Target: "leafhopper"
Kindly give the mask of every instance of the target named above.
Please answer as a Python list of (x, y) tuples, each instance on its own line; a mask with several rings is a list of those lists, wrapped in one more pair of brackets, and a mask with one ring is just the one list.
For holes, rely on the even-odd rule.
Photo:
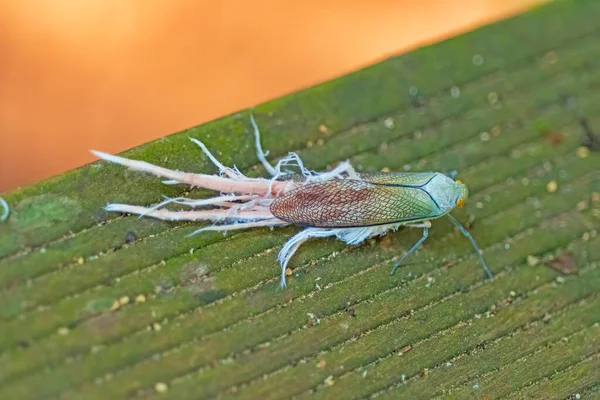
[[(465, 184), (439, 172), (382, 172), (358, 173), (349, 162), (342, 162), (331, 171), (317, 172), (307, 169), (296, 153), (290, 153), (274, 166), (268, 162), (261, 146), (259, 129), (251, 115), (251, 122), (254, 129), (257, 157), (272, 178), (248, 178), (235, 168), (227, 167), (217, 160), (202, 142), (191, 138), (219, 170), (219, 175), (188, 173), (167, 169), (143, 161), (133, 160), (97, 151), (91, 152), (102, 159), (142, 172), (147, 172), (166, 179), (165, 184), (184, 184), (219, 191), (220, 195), (206, 199), (168, 198), (151, 208), (124, 204), (108, 204), (105, 210), (173, 221), (211, 221), (215, 224), (195, 230), (191, 235), (206, 231), (227, 231), (260, 227), (295, 225), (305, 228), (285, 242), (278, 255), (281, 268), (281, 287), (286, 286), (286, 269), (290, 260), (301, 244), (311, 238), (335, 237), (351, 245), (358, 244), (371, 237), (383, 235), (402, 226), (419, 228), (423, 229), (423, 235), (393, 267), (391, 273), (426, 240), (432, 220), (445, 216), (470, 240), (488, 277), (493, 277), (482, 256), (481, 251), (470, 234), (450, 213), (454, 208), (462, 208), (468, 197), (468, 190)], [(163, 207), (173, 203), (192, 208), (185, 211), (172, 211)]]

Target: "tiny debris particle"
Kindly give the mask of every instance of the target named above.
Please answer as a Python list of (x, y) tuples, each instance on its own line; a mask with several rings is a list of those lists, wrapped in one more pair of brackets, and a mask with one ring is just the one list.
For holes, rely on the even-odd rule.
[(578, 202), (576, 206), (576, 210), (581, 212), (582, 211), (586, 210), (589, 206), (588, 202), (589, 201), (583, 200), (579, 202)]
[(550, 180), (546, 186), (546, 188), (549, 193), (553, 193), (557, 191), (558, 187), (558, 185), (556, 181), (554, 180), (551, 181)]
[(515, 297), (516, 296), (516, 292), (514, 291), (510, 291), (509, 295), (512, 297)]
[(365, 369), (362, 374), (362, 377), (365, 378), (366, 378), (366, 377), (368, 373), (367, 369), (366, 371)]
[(481, 209), (485, 206), (484, 205), (483, 203), (478, 201), (479, 202), (476, 202), (475, 206), (477, 207), (475, 208)]
[(545, 264), (551, 268), (565, 275), (572, 274), (577, 271), (576, 265), (576, 261), (573, 253), (569, 252), (565, 252), (554, 259), (546, 261)]
[(325, 367), (326, 366), (326, 362), (325, 360), (321, 360), (316, 366), (317, 368), (321, 369)]
[(582, 240), (585, 242), (589, 241), (589, 240), (591, 236), (589, 232), (585, 232), (582, 236)]
[(328, 376), (325, 380), (324, 382), (326, 385), (331, 387), (331, 386), (335, 385), (335, 380), (334, 382), (333, 376)]
[(399, 357), (408, 352), (412, 349), (412, 347), (411, 345), (407, 345), (400, 349), (400, 352), (398, 353)]
[(320, 124), (318, 128), (321, 133), (326, 134), (327, 134), (329, 130), (328, 130), (327, 126), (323, 125), (325, 124)]
[(506, 250), (510, 249), (510, 247), (511, 247), (509, 243), (506, 243), (505, 242), (504, 247)]
[(118, 300), (115, 300), (112, 305), (110, 309), (110, 311), (114, 311), (118, 309), (120, 306), (120, 304)]
[(582, 146), (577, 148), (576, 153), (579, 158), (584, 159), (588, 157), (590, 153), (590, 152), (589, 148)]
[(490, 134), (487, 132), (482, 132), (480, 135), (480, 139), (482, 142), (486, 142), (490, 140)]
[(153, 330), (157, 332), (159, 332), (162, 328), (160, 324), (156, 322), (151, 325), (152, 330)]
[(146, 299), (145, 295), (141, 294), (137, 296), (136, 297), (135, 299), (136, 303), (142, 303), (146, 301)]
[(307, 313), (307, 314), (309, 318), (309, 324), (306, 326), (311, 326), (320, 324), (320, 320), (315, 314), (311, 313)]
[(579, 400), (581, 397), (582, 396), (578, 393), (574, 395), (575, 399)]
[(497, 136), (500, 135), (501, 131), (501, 127), (499, 125), (495, 125), (491, 127), (491, 132), (493, 136)]
[(291, 268), (286, 268), (285, 272), (286, 276), (288, 276), (292, 275), (293, 272)]
[(473, 385), (473, 389), (477, 389), (475, 390), (479, 389), (479, 385), (478, 384), (474, 384), (476, 385)]
[(58, 335), (59, 335), (63, 336), (68, 334), (69, 333), (69, 329), (66, 327), (62, 327), (57, 330)]
[(453, 98), (457, 98), (460, 97), (461, 91), (460, 93), (460, 88), (456, 86), (453, 86), (451, 89), (451, 95)]
[(119, 298), (119, 304), (121, 305), (125, 305), (129, 303), (130, 302), (130, 298), (127, 296), (121, 296), (123, 297)]
[(479, 66), (483, 65), (484, 61), (483, 57), (479, 54), (474, 54), (472, 58), (472, 61), (475, 66)]
[(490, 92), (487, 97), (490, 104), (492, 105), (496, 104), (499, 100), (499, 95), (495, 92)]
[(381, 169), (381, 172), (388, 173), (391, 171), (389, 167), (385, 167)]
[(131, 231), (129, 231), (125, 236), (125, 243), (129, 244), (135, 242), (137, 238), (135, 233)]
[(563, 142), (563, 137), (561, 133), (556, 131), (551, 131), (546, 134), (546, 139), (549, 144), (554, 147), (558, 146), (559, 145)]
[(544, 56), (544, 61), (551, 65), (555, 64), (558, 60), (558, 58), (555, 52), (556, 51), (548, 51)]
[(384, 125), (389, 129), (393, 129), (395, 125), (392, 117), (389, 117), (384, 120)]
[(166, 383), (162, 382), (159, 382), (155, 384), (155, 388), (156, 392), (160, 393), (164, 393), (168, 390), (168, 386)]
[(535, 256), (531, 255), (528, 255), (527, 258), (527, 264), (530, 266), (534, 266), (538, 264), (539, 262), (539, 258)]
[(84, 263), (84, 259), (83, 257), (79, 257), (77, 260), (77, 262), (80, 266), (81, 265)]
[(418, 88), (414, 86), (411, 86), (409, 89), (409, 94), (412, 96), (416, 96), (418, 93)]

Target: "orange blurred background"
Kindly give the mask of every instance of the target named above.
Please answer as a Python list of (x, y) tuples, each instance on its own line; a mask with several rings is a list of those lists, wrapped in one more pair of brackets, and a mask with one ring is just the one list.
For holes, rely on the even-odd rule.
[(116, 0), (2, 0), (0, 6), (0, 192), (43, 179), (91, 161), (90, 148), (111, 152), (118, 152), (166, 135), (335, 77), (401, 52), (454, 35), (521, 11), (545, 0), (322, 0), (286, 1)]

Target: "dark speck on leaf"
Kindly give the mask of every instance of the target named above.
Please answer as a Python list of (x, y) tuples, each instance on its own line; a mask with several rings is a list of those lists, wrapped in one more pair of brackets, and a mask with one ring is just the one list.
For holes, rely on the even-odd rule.
[(25, 349), (30, 347), (30, 343), (24, 340), (22, 340), (18, 342), (19, 347), (23, 348)]
[(135, 242), (137, 238), (135, 233), (130, 231), (125, 235), (125, 243), (127, 243), (127, 244)]
[(556, 131), (550, 131), (546, 133), (546, 139), (549, 144), (553, 147), (555, 147), (561, 144), (563, 140), (563, 137), (561, 133)]
[(570, 252), (565, 252), (554, 259), (546, 261), (545, 264), (551, 268), (565, 275), (572, 274), (577, 272), (576, 264), (574, 254)]
[(582, 145), (586, 147), (592, 151), (600, 151), (600, 135), (596, 134), (591, 128), (587, 119), (582, 117), (579, 122), (583, 130), (584, 136), (582, 140)]

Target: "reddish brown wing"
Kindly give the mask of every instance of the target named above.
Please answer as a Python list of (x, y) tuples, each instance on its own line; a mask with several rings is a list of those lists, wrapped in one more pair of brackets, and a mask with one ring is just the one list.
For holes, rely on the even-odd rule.
[(400, 185), (381, 184), (357, 180), (345, 179), (309, 184), (295, 189), (274, 200), (270, 207), (270, 211), (278, 218), (294, 224), (315, 227), (349, 227), (368, 226), (404, 222), (415, 222), (436, 217), (439, 213), (439, 209), (426, 192), (418, 187), (408, 187)]

